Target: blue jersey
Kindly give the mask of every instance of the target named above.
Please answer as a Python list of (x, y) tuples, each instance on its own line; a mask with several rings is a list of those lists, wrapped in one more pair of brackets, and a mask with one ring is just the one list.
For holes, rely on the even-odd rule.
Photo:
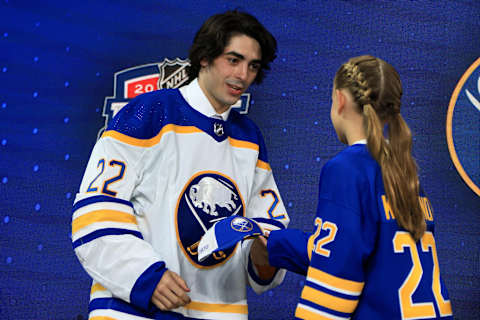
[(421, 193), (420, 202), (428, 229), (419, 241), (415, 242), (408, 232), (399, 227), (385, 195), (380, 166), (370, 155), (365, 144), (356, 144), (347, 148), (327, 163), (322, 170), (320, 179), (318, 208), (314, 223), (314, 232), (310, 234), (296, 230), (272, 231), (268, 242), (269, 258), (272, 265), (289, 269), (307, 276), (295, 314), (296, 319), (452, 319), (452, 310), (447, 291), (441, 279), (434, 237), (434, 226), (432, 209), (427, 198)]

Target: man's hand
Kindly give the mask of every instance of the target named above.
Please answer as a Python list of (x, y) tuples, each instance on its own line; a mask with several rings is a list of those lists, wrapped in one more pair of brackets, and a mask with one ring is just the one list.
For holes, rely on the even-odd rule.
[(153, 304), (163, 311), (167, 311), (183, 306), (187, 304), (191, 301), (187, 294), (190, 290), (187, 285), (185, 281), (176, 273), (167, 269), (163, 275), (156, 288), (152, 296), (151, 300)]
[(250, 257), (253, 263), (260, 266), (269, 265), (268, 259), (267, 242), (266, 238), (263, 236), (259, 236), (254, 239), (254, 240), (250, 250)]
[(251, 247), (250, 252), (250, 257), (252, 261), (255, 265), (257, 269), (259, 277), (263, 280), (270, 280), (274, 276), (277, 269), (269, 264), (267, 246), (267, 240), (264, 236), (260, 236), (255, 238)]

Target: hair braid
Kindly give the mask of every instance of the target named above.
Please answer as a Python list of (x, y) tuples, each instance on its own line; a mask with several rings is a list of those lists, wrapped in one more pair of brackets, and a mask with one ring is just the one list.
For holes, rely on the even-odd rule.
[(383, 162), (385, 157), (389, 154), (389, 146), (384, 137), (383, 132), (383, 125), (375, 110), (375, 101), (372, 101), (371, 95), (373, 90), (369, 86), (369, 84), (364, 75), (357, 64), (353, 62), (348, 62), (344, 65), (346, 72), (346, 77), (350, 78), (352, 82), (350, 89), (356, 103), (358, 104), (362, 111), (364, 116), (364, 124), (366, 132), (368, 149), (372, 155), (379, 163)]
[(367, 82), (363, 74), (360, 70), (358, 66), (353, 63), (349, 62), (345, 64), (346, 76), (351, 79), (352, 83), (352, 88), (351, 86), (352, 93), (355, 99), (360, 105), (362, 107), (363, 105), (371, 103), (370, 95), (372, 91), (369, 87)]

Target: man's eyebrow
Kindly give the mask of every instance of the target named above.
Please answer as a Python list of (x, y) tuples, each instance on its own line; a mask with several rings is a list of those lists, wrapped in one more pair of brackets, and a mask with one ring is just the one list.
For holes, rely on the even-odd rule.
[(229, 51), (231, 52), (226, 52), (225, 55), (232, 55), (242, 60), (246, 59), (245, 58), (243, 55), (238, 53), (234, 51)]
[[(230, 51), (223, 54), (228, 55), (232, 55), (236, 57), (241, 60), (243, 60), (246, 58), (243, 55), (234, 51)], [(261, 63), (261, 60), (259, 59), (255, 59), (250, 62), (252, 63)]]

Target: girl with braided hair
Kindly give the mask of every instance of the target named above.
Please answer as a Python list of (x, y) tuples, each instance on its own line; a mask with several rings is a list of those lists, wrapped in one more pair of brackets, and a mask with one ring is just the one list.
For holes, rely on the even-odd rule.
[[(399, 226), (407, 230), (415, 241), (419, 240), (425, 231), (426, 225), (419, 200), (419, 185), (415, 161), (411, 156), (412, 142), (411, 132), (400, 113), (400, 108), (402, 89), (399, 75), (391, 65), (380, 59), (370, 56), (359, 56), (351, 59), (338, 70), (334, 82), (333, 104), (331, 111), (331, 118), (341, 142), (350, 145), (357, 140), (366, 139), (367, 148), (371, 155), (381, 167), (386, 197), (392, 210), (396, 214), (395, 218)], [(346, 118), (341, 114), (348, 101), (352, 115)], [(383, 134), (385, 124), (388, 128), (388, 143)], [(338, 104), (342, 101), (340, 111)]]
[(389, 63), (372, 56), (360, 56), (351, 59), (340, 67), (335, 76), (332, 98), (331, 120), (340, 141), (349, 146), (326, 163), (321, 172), (317, 213), (314, 222), (314, 233), (307, 233), (292, 229), (272, 231), (266, 243), (270, 265), (290, 270), (307, 276), (295, 314), (296, 319), (452, 319), (452, 310), (447, 291), (441, 278), (433, 233), (434, 225), (432, 209), (420, 186), (415, 162), (411, 155), (412, 135), (400, 112), (402, 88), (398, 73)]

